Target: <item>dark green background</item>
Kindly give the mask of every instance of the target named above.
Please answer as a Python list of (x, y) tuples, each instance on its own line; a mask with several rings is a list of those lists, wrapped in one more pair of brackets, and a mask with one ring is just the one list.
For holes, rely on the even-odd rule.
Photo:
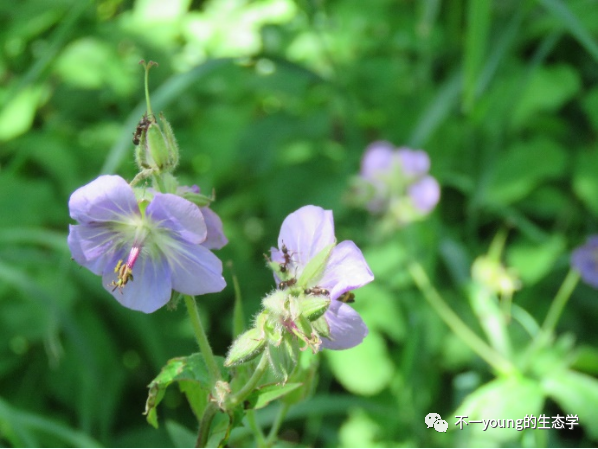
[[(180, 180), (217, 193), (213, 208), (222, 218), (230, 244), (216, 254), (233, 265), (225, 270), (228, 288), (198, 300), (216, 353), (224, 354), (232, 339), (233, 272), (239, 279), (248, 320), (258, 310), (260, 298), (275, 286), (262, 256), (275, 242), (284, 216), (304, 205), (315, 204), (334, 211), (338, 240), (353, 239), (362, 249), (377, 278), (374, 284), (357, 293), (357, 306), (372, 331), (362, 348), (323, 356), (319, 387), (313, 399), (291, 409), (280, 436), (292, 446), (442, 446), (482, 444), (462, 430), (440, 434), (424, 427), (425, 414), (439, 412), (454, 428), (454, 412), (467, 394), (494, 377), (486, 365), (451, 334), (414, 287), (402, 263), (399, 241), (380, 243), (371, 217), (345, 205), (350, 177), (357, 173), (364, 147), (377, 138), (426, 150), (442, 189), (441, 203), (429, 219), (396, 234), (415, 245), (432, 279), (454, 309), (481, 334), (464, 294), (472, 261), (486, 251), (498, 230), (509, 229), (505, 258), (519, 272), (525, 288), (513, 300), (540, 323), (568, 269), (570, 251), (597, 229), (598, 199), (598, 4), (593, 0), (392, 0), (136, 1), (32, 0), (0, 3), (0, 444), (31, 446), (169, 446), (188, 443), (196, 425), (183, 397), (172, 387), (160, 408), (161, 429), (150, 428), (142, 415), (148, 385), (168, 359), (197, 350), (183, 308), (146, 315), (123, 308), (101, 287), (100, 279), (70, 260), (67, 244), (69, 194), (102, 173), (116, 173), (130, 180), (135, 174), (131, 136), (144, 110), (141, 59), (160, 62), (149, 78), (154, 110), (166, 113), (181, 147)], [(557, 329), (566, 338), (559, 356), (593, 377), (598, 373), (598, 293), (582, 285), (575, 292)], [(598, 436), (585, 425), (574, 431), (514, 432), (489, 444), (595, 446)], [(598, 391), (593, 383), (578, 410), (598, 410)], [(510, 326), (516, 349), (530, 341), (519, 323)], [(550, 399), (541, 409), (548, 414), (565, 413)], [(257, 416), (266, 424), (273, 419), (275, 404)], [(533, 413), (515, 396), (517, 414)], [(230, 444), (250, 445), (241, 432)]]

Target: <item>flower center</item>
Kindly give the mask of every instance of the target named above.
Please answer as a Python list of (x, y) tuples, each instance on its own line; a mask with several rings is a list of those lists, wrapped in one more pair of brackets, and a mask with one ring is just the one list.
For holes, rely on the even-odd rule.
[(115, 287), (111, 290), (114, 292), (118, 287), (122, 294), (122, 290), (127, 283), (134, 280), (132, 272), (135, 263), (138, 257), (141, 252), (141, 246), (133, 246), (130, 252), (126, 264), (121, 260), (119, 260), (114, 270), (115, 273), (118, 273), (116, 281), (111, 281), (113, 282), (109, 285)]

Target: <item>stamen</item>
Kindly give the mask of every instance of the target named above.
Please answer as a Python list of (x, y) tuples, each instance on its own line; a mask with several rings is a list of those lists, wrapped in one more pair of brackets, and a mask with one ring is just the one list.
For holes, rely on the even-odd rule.
[(117, 280), (111, 282), (110, 286), (113, 286), (112, 293), (118, 288), (122, 294), (122, 290), (127, 283), (134, 280), (133, 274), (132, 273), (133, 267), (141, 251), (141, 248), (134, 246), (131, 250), (126, 264), (123, 264), (123, 260), (119, 260), (114, 270), (115, 273), (118, 273)]

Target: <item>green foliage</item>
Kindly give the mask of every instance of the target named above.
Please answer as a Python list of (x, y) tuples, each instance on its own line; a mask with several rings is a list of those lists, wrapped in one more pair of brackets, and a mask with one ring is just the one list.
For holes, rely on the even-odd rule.
[[(122, 309), (102, 287), (100, 279), (72, 262), (66, 244), (69, 194), (101, 173), (117, 173), (130, 180), (135, 173), (133, 133), (145, 109), (141, 59), (159, 61), (149, 81), (154, 113), (166, 112), (178, 140), (180, 184), (199, 185), (203, 194), (217, 193), (212, 207), (221, 217), (230, 243), (216, 254), (232, 268), (225, 270), (226, 290), (197, 300), (215, 353), (222, 355), (260, 306), (260, 300), (276, 286), (262, 256), (275, 242), (282, 219), (302, 205), (313, 204), (334, 210), (337, 238), (354, 240), (362, 249), (377, 279), (356, 293), (355, 306), (371, 329), (362, 346), (344, 352), (324, 352), (321, 366), (309, 364), (285, 386), (269, 383), (250, 397), (257, 428), (276, 426), (276, 401), (291, 405), (278, 445), (323, 446), (597, 446), (598, 436), (593, 418), (598, 403), (597, 292), (583, 285), (575, 289), (554, 332), (542, 340), (540, 330), (552, 300), (566, 275), (571, 250), (598, 230), (598, 90), (596, 84), (598, 13), (586, 0), (456, 1), (336, 0), (178, 1), (146, 0), (55, 1), (29, 0), (0, 8), (0, 259), (0, 446), (188, 446), (196, 443), (198, 419), (209, 405), (207, 372), (196, 350), (192, 330), (180, 310), (142, 314)], [(348, 207), (348, 187), (367, 143), (380, 139), (427, 150), (443, 192), (439, 207), (428, 220), (384, 238), (374, 218)], [(421, 263), (440, 296), (490, 349), (506, 360), (514, 373), (502, 374), (449, 329), (416, 287), (406, 267), (413, 258)], [(509, 314), (503, 297), (471, 283), (470, 267), (502, 229), (509, 229), (502, 260), (516, 270), (524, 288), (514, 293)], [(579, 415), (579, 430), (481, 431), (478, 424), (455, 430), (456, 413), (475, 419), (524, 418), (526, 414)], [(248, 422), (239, 413), (214, 415), (210, 444), (255, 445)], [(429, 412), (440, 413), (452, 430), (441, 434), (425, 427), (424, 418)], [(156, 405), (160, 401), (160, 428), (148, 426), (142, 414), (149, 380), (154, 397), (147, 420), (157, 424)], [(240, 291), (233, 290), (233, 271)]]

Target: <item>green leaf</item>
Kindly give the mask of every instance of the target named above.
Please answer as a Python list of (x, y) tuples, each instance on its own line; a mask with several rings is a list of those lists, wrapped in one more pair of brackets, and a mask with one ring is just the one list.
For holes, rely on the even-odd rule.
[(325, 351), (326, 357), (335, 376), (342, 385), (349, 391), (355, 394), (368, 396), (378, 394), (390, 383), (395, 373), (395, 369), (384, 340), (379, 333), (371, 331), (362, 344), (348, 350), (340, 351)]
[(329, 257), (333, 248), (335, 247), (336, 243), (333, 243), (325, 247), (308, 262), (304, 268), (298, 280), (298, 285), (305, 288), (316, 286), (323, 274)]
[(100, 443), (80, 430), (70, 428), (48, 417), (21, 410), (0, 399), (0, 428), (3, 441), (6, 439), (13, 447), (34, 447), (47, 445), (49, 441), (53, 441), (57, 446), (88, 447), (100, 447)]
[(566, 369), (551, 372), (542, 380), (542, 387), (545, 393), (557, 402), (563, 409), (568, 414), (578, 415), (580, 423), (584, 425), (584, 429), (592, 439), (598, 439), (598, 428), (595, 424), (596, 409), (598, 402), (598, 381), (597, 379), (575, 371)]
[(487, 42), (491, 19), (492, 5), (489, 0), (479, 0), (467, 2), (467, 26), (464, 57), (464, 106), (466, 110), (470, 109), (473, 103), (482, 65), (486, 55)]
[(515, 104), (511, 117), (513, 125), (517, 128), (527, 124), (534, 115), (543, 112), (553, 112), (559, 109), (579, 91), (580, 87), (580, 80), (578, 72), (572, 67), (568, 65), (557, 65), (559, 66), (545, 67), (540, 66), (536, 69), (522, 94)]
[(197, 435), (191, 431), (187, 428), (173, 420), (167, 420), (165, 424), (166, 429), (175, 447), (182, 448), (188, 447), (192, 447), (196, 444)]
[[(527, 415), (533, 414), (538, 416), (544, 403), (544, 396), (541, 386), (534, 380), (522, 377), (508, 377), (506, 378), (498, 378), (482, 386), (467, 396), (463, 402), (454, 413), (455, 416), (468, 416), (466, 420), (501, 419), (523, 419)], [(503, 442), (516, 439), (520, 435), (519, 431), (510, 432), (500, 428), (488, 428), (484, 431), (482, 425), (469, 426), (468, 432), (461, 434), (466, 438), (458, 443), (469, 447), (488, 446), (496, 446)]]
[(255, 409), (259, 409), (264, 407), (270, 403), (270, 402), (280, 398), (302, 386), (302, 383), (288, 383), (283, 385), (275, 384), (277, 385), (268, 385), (255, 390), (251, 394), (247, 399), (251, 405), (250, 408)]
[[(147, 415), (147, 421), (156, 428), (158, 427), (157, 414), (157, 406), (161, 401), (168, 386), (173, 382), (188, 381), (194, 383), (208, 395), (212, 387), (210, 383), (210, 374), (202, 354), (193, 354), (190, 356), (171, 359), (162, 369), (160, 373), (150, 384), (148, 397), (144, 414)], [(217, 358), (218, 363), (222, 366), (222, 358)], [(184, 388), (189, 392), (189, 385)]]
[(553, 267), (556, 261), (564, 252), (566, 245), (564, 237), (559, 234), (554, 234), (547, 240), (540, 243), (534, 242), (515, 242), (509, 248), (507, 254), (508, 265), (517, 271), (524, 285), (530, 285), (534, 284), (546, 276)]
[(593, 150), (580, 153), (577, 158), (574, 169), (573, 180), (573, 190), (591, 212), (598, 215), (598, 195), (595, 194), (598, 192), (598, 178), (595, 173), (598, 173), (598, 150)]
[(588, 91), (588, 92), (584, 97), (581, 102), (583, 108), (592, 127), (594, 131), (598, 131), (598, 87), (597, 87)]
[(510, 148), (508, 152), (498, 160), (490, 177), (486, 193), (486, 202), (491, 205), (507, 205), (523, 199), (528, 196), (531, 191), (544, 181), (562, 176), (565, 172), (567, 156), (562, 147), (552, 141), (542, 137), (538, 137), (534, 140), (517, 144)]
[(555, 18), (561, 22), (595, 60), (598, 61), (598, 46), (596, 43), (594, 38), (582, 24), (577, 16), (575, 16), (565, 3), (560, 0), (539, 0), (544, 6), (548, 10), (553, 14)]
[(0, 141), (8, 141), (28, 131), (33, 123), (38, 104), (43, 93), (43, 89), (30, 87), (26, 87), (8, 103), (5, 103), (3, 107), (0, 111)]

